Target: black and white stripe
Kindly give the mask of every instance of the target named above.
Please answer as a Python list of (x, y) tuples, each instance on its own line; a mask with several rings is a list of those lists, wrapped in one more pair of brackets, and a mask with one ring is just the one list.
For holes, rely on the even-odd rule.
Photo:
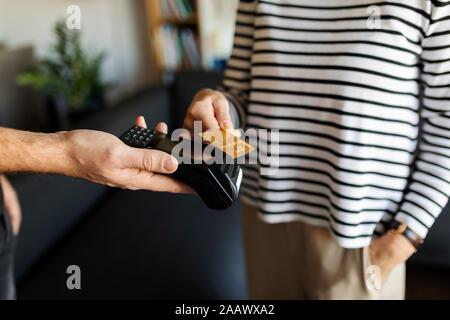
[[(263, 219), (273, 223), (297, 220), (329, 227), (343, 247), (360, 247), (368, 245), (373, 234), (384, 232), (383, 222), (396, 219), (405, 223), (424, 238), (450, 196), (450, 2), (433, 0), (322, 0), (318, 1), (296, 0), (251, 0), (241, 2), (238, 10), (234, 46), (221, 89), (236, 108), (246, 128), (280, 129), (279, 170), (275, 176), (260, 176), (259, 166), (246, 168), (242, 191), (244, 199), (258, 206)], [(368, 8), (376, 4), (380, 10), (381, 29), (367, 28)], [(258, 147), (260, 151), (267, 151), (270, 141), (262, 139)], [(418, 131), (422, 122), (422, 136)]]

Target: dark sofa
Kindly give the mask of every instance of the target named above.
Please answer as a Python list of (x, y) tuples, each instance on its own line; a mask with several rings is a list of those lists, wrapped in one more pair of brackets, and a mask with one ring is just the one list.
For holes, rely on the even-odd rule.
[[(72, 178), (48, 175), (23, 175), (13, 177), (13, 182), (17, 189), (23, 206), (24, 220), (18, 243), (16, 270), (20, 298), (84, 298), (88, 299), (99, 298), (172, 299), (180, 298), (221, 299), (246, 299), (245, 269), (241, 241), (238, 203), (225, 212), (209, 211), (197, 197), (189, 195), (173, 195), (141, 191), (135, 192), (108, 188)], [(74, 127), (103, 130), (117, 135), (128, 128), (137, 115), (144, 115), (151, 127), (160, 121), (167, 121), (171, 128), (180, 127), (186, 110), (195, 92), (203, 87), (214, 87), (220, 80), (220, 74), (193, 72), (179, 75), (170, 88), (157, 87), (144, 91), (118, 106), (98, 113), (74, 125)], [(443, 213), (433, 228), (422, 250), (409, 263), (445, 266), (450, 267), (450, 252), (448, 226), (450, 222), (450, 214)], [(66, 267), (73, 264), (79, 265), (82, 272), (82, 289), (70, 291), (66, 286)]]
[[(21, 175), (12, 177), (23, 207), (23, 226), (19, 237), (16, 264), (16, 272), (19, 299), (72, 298), (116, 298), (155, 299), (196, 298), (207, 299), (218, 298), (241, 299), (246, 297), (244, 263), (241, 242), (238, 204), (223, 212), (208, 210), (197, 197), (190, 195), (174, 195), (141, 191), (137, 192), (109, 188), (73, 178), (49, 175)], [(73, 128), (82, 128), (102, 130), (118, 135), (129, 127), (137, 115), (144, 115), (150, 127), (161, 121), (166, 121), (171, 127), (180, 120), (172, 115), (186, 111), (189, 100), (197, 90), (206, 85), (215, 86), (221, 75), (213, 73), (199, 73), (195, 75), (185, 74), (186, 78), (195, 77), (190, 80), (177, 80), (172, 88), (155, 87), (144, 91), (115, 107), (95, 114), (80, 122), (73, 124)], [(82, 274), (82, 290), (69, 291), (66, 286), (66, 268), (72, 264), (80, 266)], [(174, 93), (183, 95), (185, 103), (173, 98)], [(176, 87), (186, 81), (182, 88)]]

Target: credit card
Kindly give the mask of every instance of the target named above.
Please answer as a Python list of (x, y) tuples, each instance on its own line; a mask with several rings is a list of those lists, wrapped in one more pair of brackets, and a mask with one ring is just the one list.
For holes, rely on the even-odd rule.
[(228, 155), (235, 159), (244, 155), (256, 149), (255, 148), (243, 140), (228, 132), (219, 128), (218, 130), (209, 130), (199, 134), (203, 139), (208, 142), (212, 145), (218, 148)]

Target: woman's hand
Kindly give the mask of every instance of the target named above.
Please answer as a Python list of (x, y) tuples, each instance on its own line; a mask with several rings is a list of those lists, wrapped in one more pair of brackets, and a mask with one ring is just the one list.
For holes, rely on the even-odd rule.
[[(233, 125), (231, 119), (229, 102), (221, 92), (210, 89), (203, 89), (196, 94), (187, 112), (184, 122), (183, 127), (191, 132), (191, 135), (194, 131), (194, 121), (201, 121), (202, 125), (202, 132), (211, 129), (216, 129), (233, 130)], [(239, 131), (236, 130), (232, 132), (236, 135), (240, 135)]]
[(369, 247), (370, 251), (371, 264), (379, 267), (381, 274), (381, 283), (383, 284), (387, 279), (392, 270), (398, 265), (406, 261), (416, 252), (415, 248), (407, 238), (400, 234), (398, 234), (391, 230), (380, 237), (373, 239)]

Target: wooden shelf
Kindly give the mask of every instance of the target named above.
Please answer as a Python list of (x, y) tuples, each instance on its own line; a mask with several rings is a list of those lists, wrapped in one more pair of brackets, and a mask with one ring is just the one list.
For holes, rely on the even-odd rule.
[[(156, 67), (159, 74), (159, 78), (162, 80), (165, 73), (175, 72), (179, 70), (186, 70), (186, 68), (182, 67), (175, 69), (166, 69), (164, 61), (164, 57), (161, 49), (163, 45), (161, 42), (160, 29), (163, 25), (173, 25), (180, 28), (185, 27), (192, 28), (198, 40), (196, 41), (200, 42), (199, 32), (200, 31), (199, 24), (198, 4), (197, 0), (194, 3), (194, 14), (186, 18), (182, 18), (175, 16), (163, 16), (160, 6), (160, 0), (145, 0), (147, 17), (147, 23), (149, 39), (153, 52)], [(197, 43), (198, 47), (201, 48), (200, 43)]]
[(173, 17), (160, 17), (159, 24), (163, 24), (168, 23), (166, 24), (185, 25), (195, 25), (199, 22), (198, 21), (197, 15), (193, 15), (193, 16), (185, 18)]

